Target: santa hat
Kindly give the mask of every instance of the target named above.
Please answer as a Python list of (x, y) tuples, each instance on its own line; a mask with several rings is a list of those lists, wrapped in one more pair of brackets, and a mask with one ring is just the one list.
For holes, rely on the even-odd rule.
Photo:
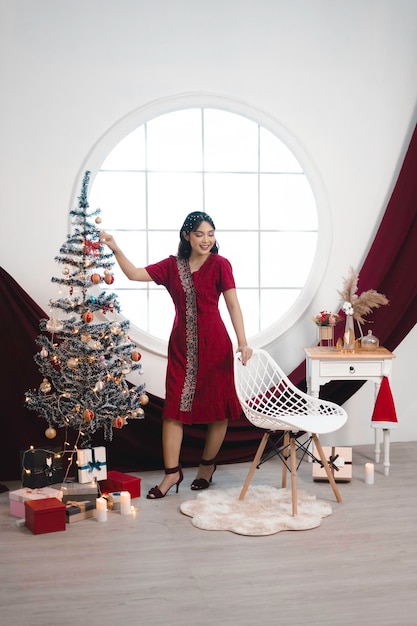
[(398, 427), (398, 422), (394, 403), (389, 382), (388, 377), (384, 376), (376, 399), (371, 421), (371, 426), (375, 428), (389, 429)]

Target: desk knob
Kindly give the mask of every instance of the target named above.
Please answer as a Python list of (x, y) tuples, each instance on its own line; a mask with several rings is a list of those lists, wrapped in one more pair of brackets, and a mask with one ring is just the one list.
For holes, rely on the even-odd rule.
[(349, 369), (350, 373), (353, 373), (351, 374), (355, 373), (355, 369), (354, 366), (350, 366)]

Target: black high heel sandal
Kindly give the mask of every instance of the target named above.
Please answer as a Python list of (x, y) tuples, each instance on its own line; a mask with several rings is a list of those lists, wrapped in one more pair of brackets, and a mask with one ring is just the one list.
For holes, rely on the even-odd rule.
[(216, 470), (217, 466), (214, 462), (214, 459), (206, 460), (201, 458), (200, 465), (209, 466), (214, 465), (214, 468), (209, 480), (207, 480), (204, 478), (195, 478), (191, 485), (191, 490), (201, 490), (209, 488), (209, 487), (212, 482), (213, 475)]
[(183, 472), (181, 466), (177, 466), (177, 467), (165, 469), (165, 475), (171, 474), (175, 474), (173, 473), (179, 472), (179, 477), (178, 481), (171, 486), (165, 493), (162, 493), (158, 486), (156, 486), (150, 489), (147, 495), (147, 499), (159, 499), (165, 497), (170, 489), (176, 485), (176, 493), (178, 493), (180, 483), (183, 481)]

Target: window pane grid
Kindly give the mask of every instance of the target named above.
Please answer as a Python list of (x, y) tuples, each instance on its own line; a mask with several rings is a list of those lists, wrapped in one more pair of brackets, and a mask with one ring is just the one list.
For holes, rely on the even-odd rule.
[[(232, 263), (247, 328), (247, 335), (252, 337), (280, 319), (299, 296), (306, 282), (316, 251), (318, 231), (317, 211), (313, 194), (305, 173), (289, 148), (272, 133), (252, 120), (223, 110), (200, 107), (169, 113), (147, 122), (122, 139), (103, 162), (91, 189), (90, 204), (102, 207), (103, 228), (114, 233), (129, 258), (138, 266), (145, 266), (177, 252), (179, 228), (187, 213), (196, 210), (206, 210), (214, 219), (220, 251)], [(118, 294), (123, 313), (135, 325), (153, 335), (167, 340), (173, 316), (164, 303), (171, 300), (162, 287), (149, 283), (130, 283), (115, 266), (115, 283), (108, 288)], [(232, 333), (226, 314), (224, 319)], [(135, 307), (135, 293), (138, 299)]]

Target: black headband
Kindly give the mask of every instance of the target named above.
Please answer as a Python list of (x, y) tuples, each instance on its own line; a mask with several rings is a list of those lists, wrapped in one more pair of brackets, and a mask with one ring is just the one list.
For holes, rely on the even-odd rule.
[(196, 223), (200, 223), (204, 221), (208, 222), (215, 230), (215, 227), (212, 219), (206, 212), (196, 211), (191, 213), (187, 216), (181, 229), (181, 232), (185, 231), (188, 234), (193, 231), (194, 226), (195, 227)]

